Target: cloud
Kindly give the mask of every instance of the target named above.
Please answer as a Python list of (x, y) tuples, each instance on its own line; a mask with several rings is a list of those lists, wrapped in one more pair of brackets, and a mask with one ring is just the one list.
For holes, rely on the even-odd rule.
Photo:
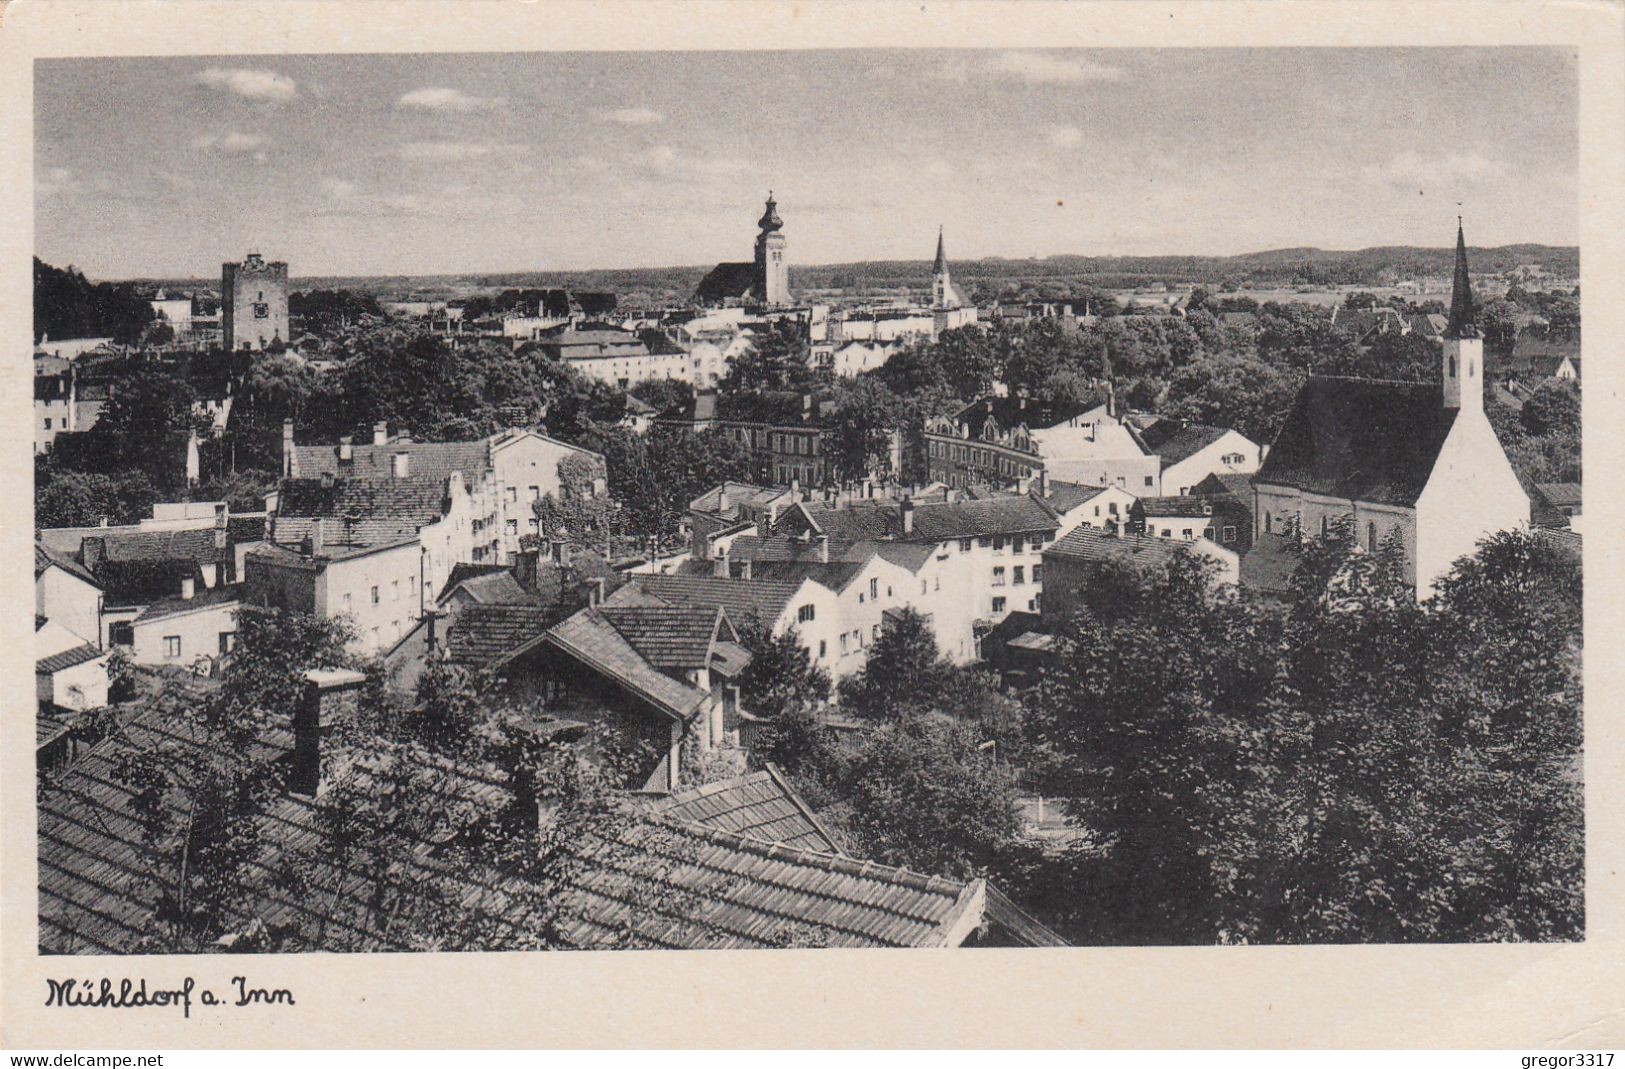
[(287, 76), (271, 71), (255, 69), (210, 67), (198, 73), (195, 79), (201, 84), (214, 88), (224, 89), (246, 98), (279, 101), (291, 99), (298, 94), (295, 81)]
[(1031, 84), (1075, 85), (1106, 81), (1122, 81), (1127, 75), (1122, 68), (1094, 62), (1086, 59), (1033, 50), (1006, 50), (987, 55), (954, 57), (934, 72), (937, 78), (950, 81), (967, 81), (974, 75), (1006, 80), (1016, 80)]
[(1053, 146), (1065, 148), (1075, 147), (1083, 143), (1083, 133), (1078, 127), (1067, 125), (1052, 125), (1047, 129), (1046, 140)]
[(1433, 188), (1479, 183), (1505, 174), (1504, 165), (1480, 152), (1472, 152), (1424, 156), (1412, 149), (1398, 154), (1385, 163), (1366, 167), (1363, 174), (1369, 179), (1405, 189)]
[(480, 97), (466, 94), (459, 90), (447, 87), (426, 87), (403, 94), (397, 101), (398, 107), (432, 110), (465, 112), (499, 108), (507, 102), (505, 97)]
[(634, 157), (633, 162), (660, 176), (691, 179), (714, 178), (743, 173), (751, 169), (750, 161), (737, 157), (704, 155), (690, 156), (668, 144), (659, 144)]
[(326, 207), (318, 210), (318, 215), (381, 218), (409, 216), (423, 216), (433, 214), (433, 206), (419, 195), (410, 193), (378, 192), (363, 190), (355, 181), (334, 177), (325, 177), (318, 185), (329, 202)]
[(50, 167), (37, 172), (34, 187), (37, 198), (51, 197), (70, 190), (77, 185), (75, 173), (71, 169), (63, 167)]
[(394, 154), (404, 160), (416, 162), (450, 162), (476, 159), (498, 154), (520, 151), (523, 146), (490, 142), (444, 141), (417, 141), (403, 144), (396, 148)]
[(662, 113), (650, 109), (637, 107), (625, 107), (601, 113), (600, 118), (605, 121), (613, 122), (627, 125), (650, 125), (662, 123), (665, 117)]
[(233, 131), (223, 134), (206, 133), (194, 138), (193, 147), (200, 150), (216, 149), (229, 154), (253, 154), (256, 159), (262, 161), (266, 159), (265, 149), (270, 145), (269, 139), (263, 135)]

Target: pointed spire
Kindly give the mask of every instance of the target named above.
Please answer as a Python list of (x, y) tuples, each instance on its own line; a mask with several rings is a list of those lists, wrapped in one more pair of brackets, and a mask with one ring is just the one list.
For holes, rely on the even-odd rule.
[(939, 224), (939, 238), (936, 250), (934, 269), (934, 273), (941, 274), (947, 270), (947, 265), (944, 242), (943, 229)]
[(1448, 339), (1477, 338), (1479, 334), (1476, 324), (1462, 223), (1458, 215), (1458, 230), (1452, 299), (1447, 328), (1443, 336)]

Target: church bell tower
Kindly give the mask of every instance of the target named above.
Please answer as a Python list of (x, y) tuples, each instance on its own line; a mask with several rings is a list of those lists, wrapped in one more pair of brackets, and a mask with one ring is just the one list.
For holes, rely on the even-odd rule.
[(781, 307), (790, 304), (790, 294), (788, 282), (788, 267), (785, 254), (786, 240), (782, 231), (783, 223), (776, 210), (776, 203), (770, 190), (764, 214), (759, 221), (760, 230), (755, 244), (756, 295), (765, 306)]
[(1443, 406), (1482, 416), (1484, 385), (1483, 341), (1477, 325), (1468, 269), (1465, 242), (1459, 217), (1452, 299), (1447, 326), (1444, 332), (1441, 374)]

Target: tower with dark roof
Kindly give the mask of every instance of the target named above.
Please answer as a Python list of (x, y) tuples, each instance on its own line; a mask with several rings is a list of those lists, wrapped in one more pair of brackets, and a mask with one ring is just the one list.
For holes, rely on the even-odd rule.
[(957, 293), (952, 284), (948, 264), (946, 259), (943, 232), (939, 226), (939, 236), (933, 268), (932, 283), (932, 307), (936, 310), (945, 310), (959, 307), (960, 301)]
[(1444, 332), (1441, 362), (1442, 402), (1445, 408), (1481, 413), (1483, 406), (1483, 343), (1477, 326), (1462, 225), (1459, 217), (1452, 299), (1447, 326)]
[(786, 250), (786, 239), (782, 231), (783, 223), (776, 210), (776, 203), (770, 190), (764, 213), (758, 223), (760, 229), (755, 246), (756, 295), (764, 305), (772, 307), (790, 304)]

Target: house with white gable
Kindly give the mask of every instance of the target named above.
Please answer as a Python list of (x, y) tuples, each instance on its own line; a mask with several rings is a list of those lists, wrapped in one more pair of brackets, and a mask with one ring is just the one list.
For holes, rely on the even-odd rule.
[(1395, 537), (1402, 544), (1407, 578), (1425, 598), (1437, 580), (1484, 537), (1530, 523), (1530, 504), (1485, 414), (1483, 342), (1475, 320), (1464, 238), (1459, 226), (1451, 313), (1443, 338), (1438, 381), (1423, 383), (1316, 377), (1307, 381), (1254, 480), (1258, 534), (1251, 556), (1272, 551), (1276, 542), (1296, 530), (1309, 537), (1325, 534), (1336, 520), (1350, 518), (1360, 543), (1373, 550)]

